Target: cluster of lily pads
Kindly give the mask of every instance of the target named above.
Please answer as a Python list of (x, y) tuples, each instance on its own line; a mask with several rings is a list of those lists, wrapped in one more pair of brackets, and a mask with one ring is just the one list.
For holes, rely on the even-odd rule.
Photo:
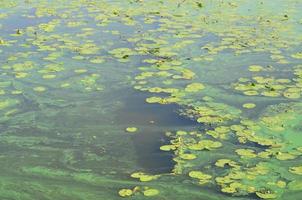
[[(296, 169), (289, 166), (288, 160), (293, 160), (298, 163), (301, 153), (299, 144), (294, 147), (290, 145), (292, 139), (285, 139), (283, 129), (294, 134), (291, 130), (290, 120), (298, 111), (290, 107), (299, 107), (299, 105), (289, 105), (289, 110), (281, 110), (283, 105), (276, 105), (280, 110), (273, 116), (264, 116), (256, 120), (242, 117), (245, 111), (236, 106), (222, 102), (224, 97), (212, 92), (212, 85), (206, 84), (198, 77), (202, 70), (188, 66), (189, 60), (196, 62), (214, 62), (217, 54), (221, 54), (229, 49), (233, 50), (235, 55), (247, 55), (252, 52), (256, 53), (263, 52), (270, 54), (270, 58), (277, 64), (284, 65), (290, 64), (290, 57), (299, 59), (299, 54), (283, 56), (281, 49), (291, 46), (295, 47), (299, 43), (295, 40), (288, 42), (280, 35), (282, 31), (277, 27), (279, 22), (274, 24), (270, 23), (271, 19), (266, 22), (259, 19), (260, 26), (271, 27), (274, 31), (269, 34), (274, 38), (278, 34), (278, 39), (268, 40), (267, 32), (254, 32), (250, 34), (239, 26), (229, 32), (225, 31), (211, 30), (222, 38), (221, 41), (210, 43), (201, 47), (208, 53), (198, 57), (194, 55), (187, 60), (178, 60), (188, 53), (177, 49), (178, 45), (182, 47), (191, 45), (195, 37), (191, 35), (181, 36), (182, 40), (177, 45), (169, 39), (176, 36), (169, 35), (166, 42), (157, 39), (154, 43), (155, 48), (151, 45), (140, 44), (137, 40), (136, 45), (144, 48), (147, 53), (154, 58), (143, 60), (145, 65), (139, 68), (142, 72), (136, 76), (134, 88), (152, 94), (146, 99), (146, 103), (177, 104), (181, 106), (180, 114), (202, 124), (206, 128), (202, 131), (178, 131), (174, 134), (168, 134), (171, 139), (170, 143), (159, 148), (164, 151), (173, 151), (176, 164), (173, 171), (177, 176), (186, 174), (194, 179), (198, 179), (200, 184), (208, 183), (220, 186), (222, 192), (238, 196), (244, 196), (253, 194), (263, 199), (278, 198), (298, 184), (299, 178), (291, 175), (290, 170)], [(237, 90), (243, 90), (247, 97), (259, 94), (270, 97), (283, 95), (290, 99), (298, 99), (301, 93), (300, 82), (300, 69), (299, 65), (290, 69), (297, 77), (292, 80), (284, 78), (275, 78), (268, 75), (278, 73), (272, 66), (265, 67), (255, 64), (249, 66), (249, 72), (254, 76), (251, 80), (247, 78), (240, 78), (238, 83), (232, 85)], [(229, 152), (233, 159), (219, 158), (225, 149), (224, 144), (232, 146), (233, 150)], [(256, 108), (256, 103), (251, 99), (247, 102), (242, 104), (242, 107), (247, 109)], [(214, 159), (204, 159), (206, 154), (212, 155)], [(201, 166), (210, 166), (218, 169), (212, 171), (207, 167)], [(280, 166), (275, 159), (284, 162)], [(271, 115), (272, 107), (266, 110)], [(287, 20), (285, 14), (280, 20)], [(295, 120), (301, 122), (297, 114)], [(170, 42), (170, 49), (165, 49)], [(167, 55), (162, 55), (163, 48)], [(201, 171), (196, 169), (205, 168)], [(166, 29), (162, 28), (158, 32)]]
[[(301, 137), (294, 131), (300, 126), (301, 120), (301, 104), (294, 104), (289, 106), (272, 108), (257, 122), (250, 120), (242, 120), (240, 124), (236, 124), (229, 126), (218, 126), (213, 130), (209, 130), (203, 133), (190, 132), (180, 131), (176, 132), (172, 137), (171, 144), (162, 146), (160, 150), (167, 151), (174, 151), (176, 164), (174, 173), (182, 174), (189, 170), (202, 161), (203, 161), (202, 167), (209, 163), (212, 169), (216, 167), (219, 169), (210, 171), (208, 167), (203, 167), (204, 170), (212, 173), (206, 173), (202, 171), (191, 171), (188, 175), (199, 180), (199, 184), (214, 183), (221, 187), (221, 191), (229, 194), (240, 195), (248, 195), (254, 193), (259, 197), (264, 199), (279, 198), (286, 190), (297, 191), (302, 179), (292, 174), (300, 174), (301, 166), (299, 165), (302, 153), (301, 148), (301, 142), (292, 142), (293, 136), (297, 141)], [(215, 161), (204, 159), (205, 153), (198, 153), (204, 151), (211, 154), (215, 158), (215, 153), (210, 153), (213, 151), (219, 151), (227, 141), (231, 141), (234, 147), (241, 146), (241, 148), (234, 149), (235, 155), (231, 159), (221, 158)], [(214, 140), (206, 139), (208, 135), (218, 139)], [(236, 144), (236, 140), (242, 145)], [(237, 136), (235, 141), (234, 136)], [(190, 160), (197, 160), (196, 162)]]
[[(286, 98), (293, 99), (300, 99), (302, 91), (301, 82), (302, 78), (301, 73), (301, 65), (298, 65), (293, 68), (293, 74), (297, 77), (292, 80), (283, 78), (279, 78), (257, 75), (253, 76), (252, 79), (244, 78), (240, 78), (233, 86), (235, 90), (242, 91), (246, 95), (253, 96), (260, 95), (270, 97), (278, 97), (282, 96)], [(250, 66), (253, 71), (262, 69), (255, 66)]]
[[(300, 135), (302, 107), (300, 102), (302, 70), (301, 62), (301, 20), (297, 11), (300, 2), (293, 0), (284, 2), (228, 0), (218, 1), (173, 0), (137, 1), (57, 1), (34, 1), (1, 1), (0, 8), (4, 11), (0, 15), (0, 28), (5, 30), (0, 37), (1, 66), (0, 101), (1, 122), (8, 122), (12, 124), (6, 136), (1, 138), (1, 144), (27, 151), (34, 151), (28, 162), (23, 161), (28, 166), (45, 156), (52, 166), (59, 165), (70, 171), (52, 170), (42, 167), (20, 168), (25, 175), (82, 182), (96, 186), (113, 185), (114, 196), (137, 198), (159, 196), (164, 193), (157, 186), (161, 178), (172, 175), (176, 178), (185, 179), (184, 183), (195, 184), (206, 190), (210, 187), (230, 196), (258, 197), (264, 199), (279, 198), (302, 191), (301, 166), (302, 144)], [(98, 112), (106, 103), (89, 111), (93, 105), (88, 103), (101, 92), (110, 92), (131, 82), (135, 90), (149, 94), (146, 103), (177, 105), (179, 114), (197, 123), (193, 130), (168, 130), (169, 143), (160, 147), (161, 151), (172, 152), (175, 165), (172, 174), (153, 174), (138, 172), (130, 174), (129, 188), (118, 175), (106, 178), (100, 176), (102, 169), (112, 165), (132, 169), (130, 160), (135, 160), (130, 153), (125, 156), (118, 152), (102, 153), (113, 148), (112, 141), (117, 139), (104, 130), (109, 123), (104, 121), (102, 138), (95, 135), (83, 136), (81, 128), (70, 127), (73, 134), (67, 134), (61, 126), (56, 130), (50, 129), (57, 134), (51, 137), (26, 136), (14, 132), (20, 122), (30, 124), (30, 128), (42, 129), (58, 123), (55, 116), (65, 107), (71, 124), (75, 125), (73, 118), (79, 114), (87, 117)], [(17, 10), (27, 22), (11, 29), (5, 19), (14, 20)], [(131, 148), (127, 142), (130, 136), (122, 134), (126, 141), (120, 139), (114, 144), (124, 152)], [(282, 97), (283, 105), (264, 97)], [(139, 131), (134, 125), (125, 129), (129, 134)], [(68, 199), (87, 199), (78, 193)], [(176, 183), (168, 179), (165, 185), (172, 188)], [(89, 104), (84, 112), (75, 106)], [(257, 108), (265, 108), (259, 113), (252, 115)], [(64, 145), (69, 148), (62, 153), (61, 149)], [(45, 123), (44, 118), (53, 119)], [(115, 158), (126, 157), (125, 161)], [(73, 116), (72, 110), (79, 111)], [(233, 92), (233, 88), (243, 93)], [(39, 116), (38, 109), (43, 111)], [(12, 199), (10, 195), (4, 198)]]
[[(127, 197), (135, 195), (139, 195), (141, 192), (144, 196), (149, 197), (150, 197), (158, 195), (160, 193), (159, 190), (146, 186), (142, 187), (138, 186), (136, 186), (132, 189), (122, 189), (118, 192), (121, 197)], [(142, 172), (136, 172), (131, 174), (131, 177), (137, 179), (142, 182), (148, 182), (154, 180), (155, 180), (161, 176), (159, 175), (152, 175), (146, 174)]]
[(122, 197), (127, 197), (138, 194), (140, 192), (142, 192), (144, 196), (148, 197), (155, 196), (159, 194), (159, 191), (156, 189), (151, 188), (147, 187), (144, 187), (142, 191), (140, 188), (141, 187), (136, 187), (138, 186), (134, 187), (131, 191), (131, 189), (122, 189), (119, 191), (119, 195)]

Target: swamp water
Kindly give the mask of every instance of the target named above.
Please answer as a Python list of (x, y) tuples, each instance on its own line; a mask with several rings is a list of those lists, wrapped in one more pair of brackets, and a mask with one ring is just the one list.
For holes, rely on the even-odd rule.
[(135, 200), (152, 199), (158, 200), (275, 199), (300, 200), (302, 195), (302, 101), (302, 48), (302, 2), (298, 0), (251, 1), (239, 0), (199, 0), (76, 0), (0, 0), (0, 200), (100, 200), (131, 199)]

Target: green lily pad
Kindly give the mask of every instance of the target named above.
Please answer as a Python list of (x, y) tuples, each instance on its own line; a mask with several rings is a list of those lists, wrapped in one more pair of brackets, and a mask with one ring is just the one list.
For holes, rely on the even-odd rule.
[(216, 149), (222, 146), (223, 145), (219, 142), (210, 140), (202, 140), (196, 144), (192, 144), (188, 146), (189, 149), (194, 150), (211, 150)]
[(160, 175), (149, 175), (142, 172), (134, 172), (136, 173), (132, 173), (131, 176), (132, 178), (136, 178), (140, 180), (142, 182), (148, 182), (156, 179), (160, 177)]
[(302, 175), (302, 166), (298, 166), (296, 167), (291, 167), (289, 170), (290, 172), (295, 174)]
[(187, 85), (185, 89), (186, 92), (197, 92), (204, 89), (205, 87), (203, 84), (199, 83), (192, 83), (188, 85)]
[(264, 68), (262, 66), (258, 65), (252, 65), (250, 66), (249, 67), (249, 71), (254, 72), (258, 72), (263, 70)]
[(185, 160), (191, 160), (196, 159), (197, 156), (194, 154), (181, 154), (180, 157), (181, 158)]
[(163, 100), (162, 99), (161, 97), (150, 97), (146, 99), (146, 102), (149, 103), (159, 103)]
[(174, 145), (164, 145), (160, 147), (160, 150), (164, 151), (168, 151), (175, 150), (177, 147)]
[(207, 180), (212, 178), (212, 176), (204, 173), (200, 171), (191, 171), (190, 173), (189, 171), (189, 176), (193, 178), (200, 179), (205, 179)]
[(256, 192), (256, 195), (261, 198), (264, 199), (274, 199), (278, 197), (278, 195), (272, 192), (268, 191), (264, 192)]
[(119, 190), (118, 194), (120, 195), (118, 196), (124, 197), (128, 197), (132, 195), (133, 194), (132, 190), (128, 189), (122, 189), (120, 190)]
[(237, 148), (236, 153), (242, 157), (243, 158), (255, 158), (257, 156), (254, 151), (255, 150), (247, 149), (238, 149)]
[(144, 191), (143, 192), (144, 196), (148, 196), (147, 197), (151, 196), (155, 196), (159, 194), (159, 190), (155, 189), (148, 189)]
[(40, 86), (33, 88), (34, 91), (39, 92), (45, 92), (46, 90), (46, 88), (41, 86)]

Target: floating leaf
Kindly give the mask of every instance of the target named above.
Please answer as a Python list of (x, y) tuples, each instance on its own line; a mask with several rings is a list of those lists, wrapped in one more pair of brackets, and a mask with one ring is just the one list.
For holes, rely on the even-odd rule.
[(180, 158), (184, 159), (185, 160), (191, 160), (196, 159), (196, 155), (194, 154), (180, 154)]
[(260, 192), (256, 192), (256, 195), (259, 197), (263, 199), (272, 199), (277, 198), (277, 194), (274, 193), (270, 191), (263, 191), (265, 192), (262, 191)]
[(242, 105), (244, 106), (242, 107), (249, 109), (255, 108), (257, 106), (253, 103), (247, 103)]
[(159, 194), (159, 191), (156, 189), (148, 189), (144, 191), (143, 192), (144, 196), (149, 196), (147, 197), (151, 196), (155, 196)]
[(220, 147), (223, 145), (219, 142), (210, 140), (203, 140), (201, 141), (196, 144), (189, 145), (188, 148), (192, 150), (202, 150), (206, 149), (207, 150), (212, 150)]
[(118, 194), (122, 197), (128, 197), (132, 195), (133, 194), (132, 190), (128, 189), (122, 189), (120, 190), (119, 190)]
[(139, 129), (135, 127), (127, 127), (126, 130), (128, 132), (133, 133), (137, 131)]
[(302, 166), (298, 166), (296, 167), (291, 167), (289, 170), (290, 172), (295, 174), (302, 175)]
[(258, 72), (263, 70), (263, 67), (259, 65), (253, 65), (249, 66), (249, 71), (254, 72)]
[(39, 86), (32, 89), (37, 92), (42, 92), (46, 91), (46, 88), (41, 86)]
[(177, 147), (174, 145), (164, 145), (159, 148), (163, 151), (168, 151), (175, 150)]
[(187, 85), (185, 89), (186, 92), (197, 92), (205, 88), (203, 84), (199, 83), (192, 83), (188, 85)]

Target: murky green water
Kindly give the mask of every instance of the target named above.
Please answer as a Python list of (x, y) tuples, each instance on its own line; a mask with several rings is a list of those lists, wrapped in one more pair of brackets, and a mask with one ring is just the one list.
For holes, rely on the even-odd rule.
[(158, 200), (273, 199), (299, 200), (302, 194), (302, 104), (301, 100), (302, 88), (302, 13), (302, 2), (298, 0), (251, 1), (237, 0), (202, 1), (190, 0), (83, 0), (77, 1), (55, 0), (0, 1), (0, 200), (75, 200), (154, 199)]

